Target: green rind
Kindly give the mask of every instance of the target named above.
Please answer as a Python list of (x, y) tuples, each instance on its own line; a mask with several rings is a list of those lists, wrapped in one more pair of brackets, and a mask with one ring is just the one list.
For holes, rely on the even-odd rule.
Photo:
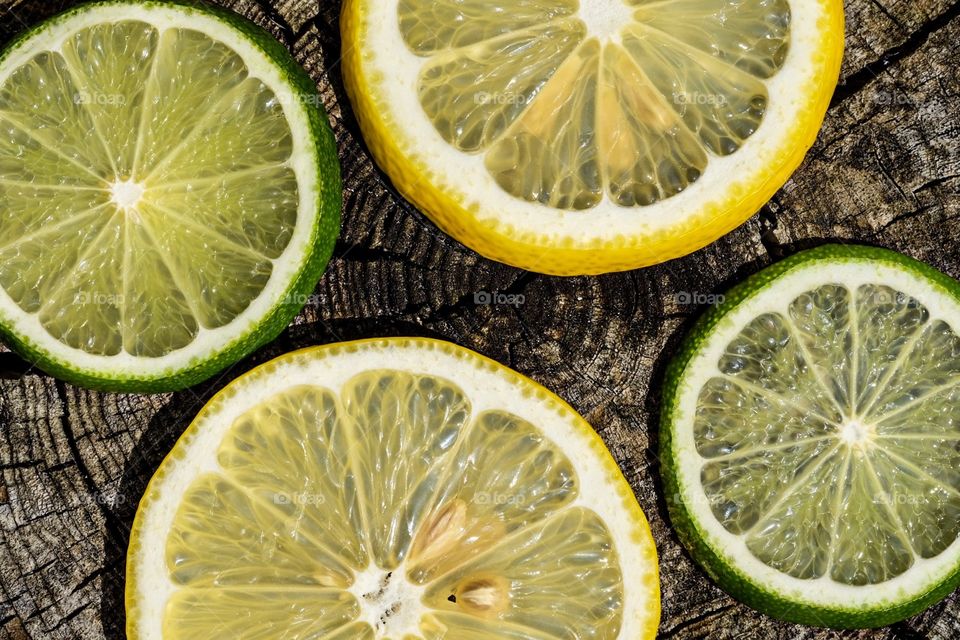
[(700, 318), (683, 342), (678, 353), (670, 363), (665, 376), (660, 431), (661, 474), (670, 518), (680, 540), (706, 572), (724, 591), (761, 612), (785, 621), (823, 627), (846, 629), (873, 628), (889, 625), (919, 613), (941, 600), (960, 586), (960, 562), (940, 583), (911, 599), (893, 606), (857, 609), (842, 606), (820, 607), (785, 597), (753, 579), (724, 559), (720, 553), (705, 540), (706, 536), (683, 500), (676, 472), (679, 465), (673, 437), (676, 428), (677, 394), (690, 362), (707, 342), (717, 325), (736, 308), (754, 298), (775, 290), (777, 280), (797, 269), (819, 261), (828, 264), (854, 261), (886, 264), (910, 272), (931, 283), (945, 295), (960, 303), (960, 282), (923, 263), (896, 252), (880, 248), (851, 245), (826, 245), (796, 254), (759, 272), (733, 288), (726, 294), (724, 303), (713, 308)]
[[(180, 390), (201, 382), (235, 363), (276, 338), (300, 312), (324, 272), (339, 233), (342, 204), (341, 177), (335, 138), (326, 115), (318, 105), (309, 100), (300, 100), (309, 118), (311, 138), (315, 142), (319, 184), (315, 223), (311, 233), (311, 251), (306, 257), (295, 280), (287, 288), (278, 304), (251, 329), (207, 358), (193, 358), (186, 367), (153, 376), (145, 376), (132, 372), (124, 378), (116, 378), (94, 370), (75, 368), (57, 359), (40, 345), (14, 332), (0, 312), (0, 338), (18, 354), (48, 374), (74, 384), (102, 391), (152, 393)], [(38, 33), (91, 8), (107, 6), (147, 6), (174, 7), (215, 17), (232, 27), (237, 34), (252, 44), (271, 60), (281, 72), (283, 78), (300, 97), (317, 95), (316, 85), (283, 45), (265, 30), (239, 15), (223, 8), (185, 0), (144, 0), (136, 3), (125, 0), (97, 0), (82, 4), (42, 22), (13, 39), (0, 54), (0, 66), (11, 52)]]

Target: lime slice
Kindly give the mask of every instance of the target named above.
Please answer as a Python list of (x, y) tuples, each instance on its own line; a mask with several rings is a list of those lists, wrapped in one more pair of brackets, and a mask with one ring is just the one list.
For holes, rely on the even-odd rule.
[(656, 551), (646, 519), (613, 459), (591, 427), (555, 395), (509, 369), (451, 344), (423, 339), (386, 339), (313, 348), (283, 356), (232, 382), (202, 410), (150, 482), (134, 523), (128, 557), (127, 600), (128, 637), (134, 640), (198, 638), (271, 639), (452, 640), (595, 638), (634, 640), (655, 637), (660, 612)]
[(316, 105), (314, 85), (283, 48), (266, 33), (227, 11), (158, 2), (108, 2), (82, 6), (44, 23), (12, 44), (0, 59), (0, 257), (0, 326), (11, 345), (49, 372), (78, 383), (110, 389), (157, 390), (182, 387), (203, 379), (276, 336), (300, 309), (328, 260), (339, 223), (339, 172), (330, 127)]
[(346, 0), (341, 20), (345, 84), (372, 154), (400, 190), (443, 229), (481, 254), (530, 270), (566, 275), (631, 269), (678, 257), (706, 245), (751, 217), (788, 178), (815, 139), (837, 81), (843, 49), (843, 9), (841, 0), (519, 0), (506, 4), (484, 0)]
[(672, 520), (693, 555), (726, 590), (758, 609), (782, 619), (816, 625), (849, 628), (882, 626), (916, 614), (960, 585), (960, 300), (960, 284), (925, 265), (888, 250), (849, 246), (828, 246), (802, 253), (765, 270), (736, 288), (696, 326), (668, 371), (661, 436), (663, 474)]

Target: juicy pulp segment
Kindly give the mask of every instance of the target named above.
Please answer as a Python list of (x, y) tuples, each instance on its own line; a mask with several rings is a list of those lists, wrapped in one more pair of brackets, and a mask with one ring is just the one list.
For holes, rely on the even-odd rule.
[(292, 136), (279, 97), (252, 75), (238, 54), (206, 34), (186, 29), (162, 29), (135, 19), (88, 26), (67, 37), (60, 50), (40, 53), (12, 72), (0, 88), (0, 205), (0, 284), (22, 310), (34, 315), (53, 338), (92, 355), (160, 357), (189, 345), (200, 332), (228, 325), (260, 295), (273, 273), (273, 262), (288, 246), (297, 218), (300, 190), (289, 163), (293, 150)]
[(596, 40), (590, 40), (576, 50), (563, 64), (537, 97), (500, 139), (493, 143), (484, 159), (487, 169), (499, 185), (511, 194), (530, 201), (537, 201), (553, 207), (583, 209), (595, 206), (602, 197), (603, 185), (596, 142), (595, 125), (599, 72), (600, 46)]
[[(429, 587), (424, 597), (425, 602), (437, 611), (436, 618), (444, 622), (444, 612), (467, 613), (471, 619), (467, 625), (461, 616), (446, 617), (450, 637), (459, 637), (458, 628), (478, 625), (477, 619), (487, 619), (488, 637), (495, 637), (500, 626), (534, 630), (544, 638), (616, 638), (619, 634), (623, 592), (622, 577), (608, 529), (595, 513), (585, 508), (575, 507), (563, 511), (546, 520), (542, 526), (525, 529), (485, 555), (461, 565)], [(450, 593), (455, 595), (456, 603), (449, 601)]]
[(399, 0), (398, 13), (401, 32), (407, 45), (419, 55), (427, 55), (438, 51), (463, 47), (516, 31), (543, 24), (558, 18), (574, 14), (578, 7), (578, 0), (497, 0), (464, 2), (460, 0)]
[(786, 0), (741, 0), (734, 2), (717, 2), (707, 0), (625, 0), (636, 8), (635, 21), (649, 26), (684, 44), (706, 53), (760, 78), (771, 78), (780, 69), (789, 50), (791, 17), (790, 3)]
[[(313, 616), (327, 610), (334, 623), (323, 631), (341, 637), (391, 637), (391, 616), (400, 616), (409, 606), (423, 609), (414, 638), (480, 637), (553, 638), (558, 637), (615, 638), (622, 623), (623, 581), (617, 551), (605, 523), (589, 508), (573, 506), (579, 483), (568, 458), (533, 425), (501, 409), (475, 413), (462, 390), (447, 379), (398, 371), (370, 371), (348, 380), (339, 394), (319, 386), (299, 385), (272, 396), (237, 418), (218, 449), (218, 470), (196, 478), (183, 498), (167, 540), (167, 568), (177, 593), (167, 606), (164, 629), (199, 636), (232, 632), (242, 638), (313, 638)], [(381, 595), (388, 581), (403, 580), (410, 594), (424, 593), (418, 601), (385, 602), (384, 624), (374, 630), (362, 611), (380, 605), (375, 595), (358, 597), (356, 579), (370, 570), (382, 575)], [(232, 619), (258, 607), (272, 610), (267, 622), (240, 634)], [(260, 596), (259, 603), (239, 592), (244, 585)], [(184, 615), (188, 605), (206, 613)]]
[(825, 284), (792, 300), (784, 312), (768, 312), (751, 321), (727, 347), (718, 364), (719, 372), (700, 390), (694, 426), (697, 449), (703, 461), (701, 480), (715, 518), (731, 533), (744, 536), (747, 548), (763, 563), (801, 579), (825, 577), (847, 585), (877, 584), (903, 574), (919, 559), (939, 555), (960, 536), (960, 405), (951, 402), (960, 383), (960, 339), (947, 323), (931, 316), (929, 309), (908, 294), (882, 285), (865, 284), (852, 289), (840, 284)]
[(417, 584), (425, 583), (472, 559), (507, 536), (533, 525), (570, 504), (578, 494), (578, 481), (568, 459), (542, 436), (538, 428), (521, 418), (502, 412), (484, 412), (476, 417), (462, 444), (448, 463), (445, 480), (434, 499), (435, 506), (423, 523), (410, 551), (408, 576)]
[[(429, 60), (420, 74), (419, 98), (428, 116), (444, 138), (459, 150), (472, 153), (488, 147), (506, 131), (581, 42), (585, 34), (584, 24), (574, 19), (567, 19), (513, 32), (491, 41), (485, 41), (469, 47), (439, 54)], [(451, 85), (472, 90), (450, 91)], [(510, 94), (502, 94), (502, 88), (510, 85)]]
[(578, 15), (578, 4), (557, 0), (524, 0), (515, 11), (485, 0), (427, 3), (417, 0), (402, 0), (398, 6), (398, 25), (410, 51), (427, 59), (420, 73), (419, 98), (429, 120), (447, 142), (466, 153), (483, 153), (487, 170), (501, 188), (515, 197), (561, 209), (586, 210), (596, 206), (606, 197), (623, 207), (651, 205), (682, 192), (701, 177), (711, 158), (734, 154), (759, 127), (767, 110), (768, 97), (765, 82), (782, 68), (789, 48), (791, 12), (788, 0), (748, 0), (736, 3), (715, 3), (708, 0), (632, 1), (633, 17), (612, 37), (594, 32)]

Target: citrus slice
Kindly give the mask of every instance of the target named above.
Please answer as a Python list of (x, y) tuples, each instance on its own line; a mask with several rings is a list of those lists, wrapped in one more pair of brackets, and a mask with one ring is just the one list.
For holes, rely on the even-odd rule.
[(791, 175), (816, 137), (838, 77), (843, 47), (842, 0), (519, 0), (507, 3), (484, 0), (346, 0), (341, 19), (345, 84), (370, 150), (400, 192), (448, 233), (485, 256), (530, 270), (562, 275), (598, 273), (642, 267), (687, 254), (719, 238), (751, 217)]
[(888, 250), (849, 246), (827, 246), (796, 255), (748, 279), (699, 322), (668, 371), (661, 436), (663, 476), (673, 523), (691, 552), (721, 586), (754, 607), (782, 619), (815, 625), (850, 628), (882, 626), (915, 614), (953, 591), (960, 578), (960, 283), (919, 262)]
[(240, 640), (297, 639), (514, 640), (654, 638), (660, 613), (656, 552), (645, 517), (615, 462), (591, 427), (555, 395), (507, 368), (449, 343), (420, 339), (384, 339), (313, 348), (283, 356), (232, 382), (202, 410), (150, 482), (134, 523), (128, 557), (127, 602), (128, 637), (135, 640), (225, 637)]
[(328, 260), (339, 225), (339, 171), (330, 127), (316, 105), (315, 86), (284, 48), (266, 33), (227, 11), (160, 2), (105, 2), (81, 6), (40, 25), (10, 45), (0, 59), (0, 321), (8, 343), (48, 372), (81, 384), (109, 389), (156, 390), (185, 387), (216, 372), (278, 334), (302, 307)]

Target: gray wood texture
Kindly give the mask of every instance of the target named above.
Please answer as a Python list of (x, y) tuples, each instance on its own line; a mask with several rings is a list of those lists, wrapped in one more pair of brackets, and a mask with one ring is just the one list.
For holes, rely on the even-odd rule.
[[(125, 551), (137, 501), (155, 468), (206, 399), (243, 370), (293, 348), (345, 339), (390, 335), (424, 335), (448, 339), (486, 354), (543, 383), (573, 404), (599, 431), (618, 460), (651, 521), (662, 563), (663, 639), (960, 638), (960, 597), (957, 593), (920, 616), (882, 630), (837, 632), (780, 623), (739, 604), (715, 587), (689, 558), (671, 529), (660, 490), (655, 432), (664, 366), (702, 308), (678, 303), (675, 292), (719, 293), (743, 277), (796, 250), (838, 238), (897, 249), (960, 277), (960, 3), (946, 0), (847, 0), (848, 49), (842, 80), (818, 142), (797, 174), (756, 217), (721, 241), (689, 257), (646, 270), (605, 276), (564, 279), (527, 273), (483, 259), (444, 235), (400, 197), (372, 164), (344, 94), (339, 65), (338, 4), (336, 0), (222, 0), (224, 4), (260, 24), (286, 44), (315, 80), (336, 132), (344, 175), (345, 226), (328, 271), (305, 310), (277, 341), (207, 383), (180, 393), (150, 396), (95, 393), (51, 379), (10, 353), (0, 353), (0, 639), (123, 639)], [(0, 0), (0, 42), (73, 3), (66, 0)], [(518, 307), (474, 304), (477, 291), (523, 295)]]

